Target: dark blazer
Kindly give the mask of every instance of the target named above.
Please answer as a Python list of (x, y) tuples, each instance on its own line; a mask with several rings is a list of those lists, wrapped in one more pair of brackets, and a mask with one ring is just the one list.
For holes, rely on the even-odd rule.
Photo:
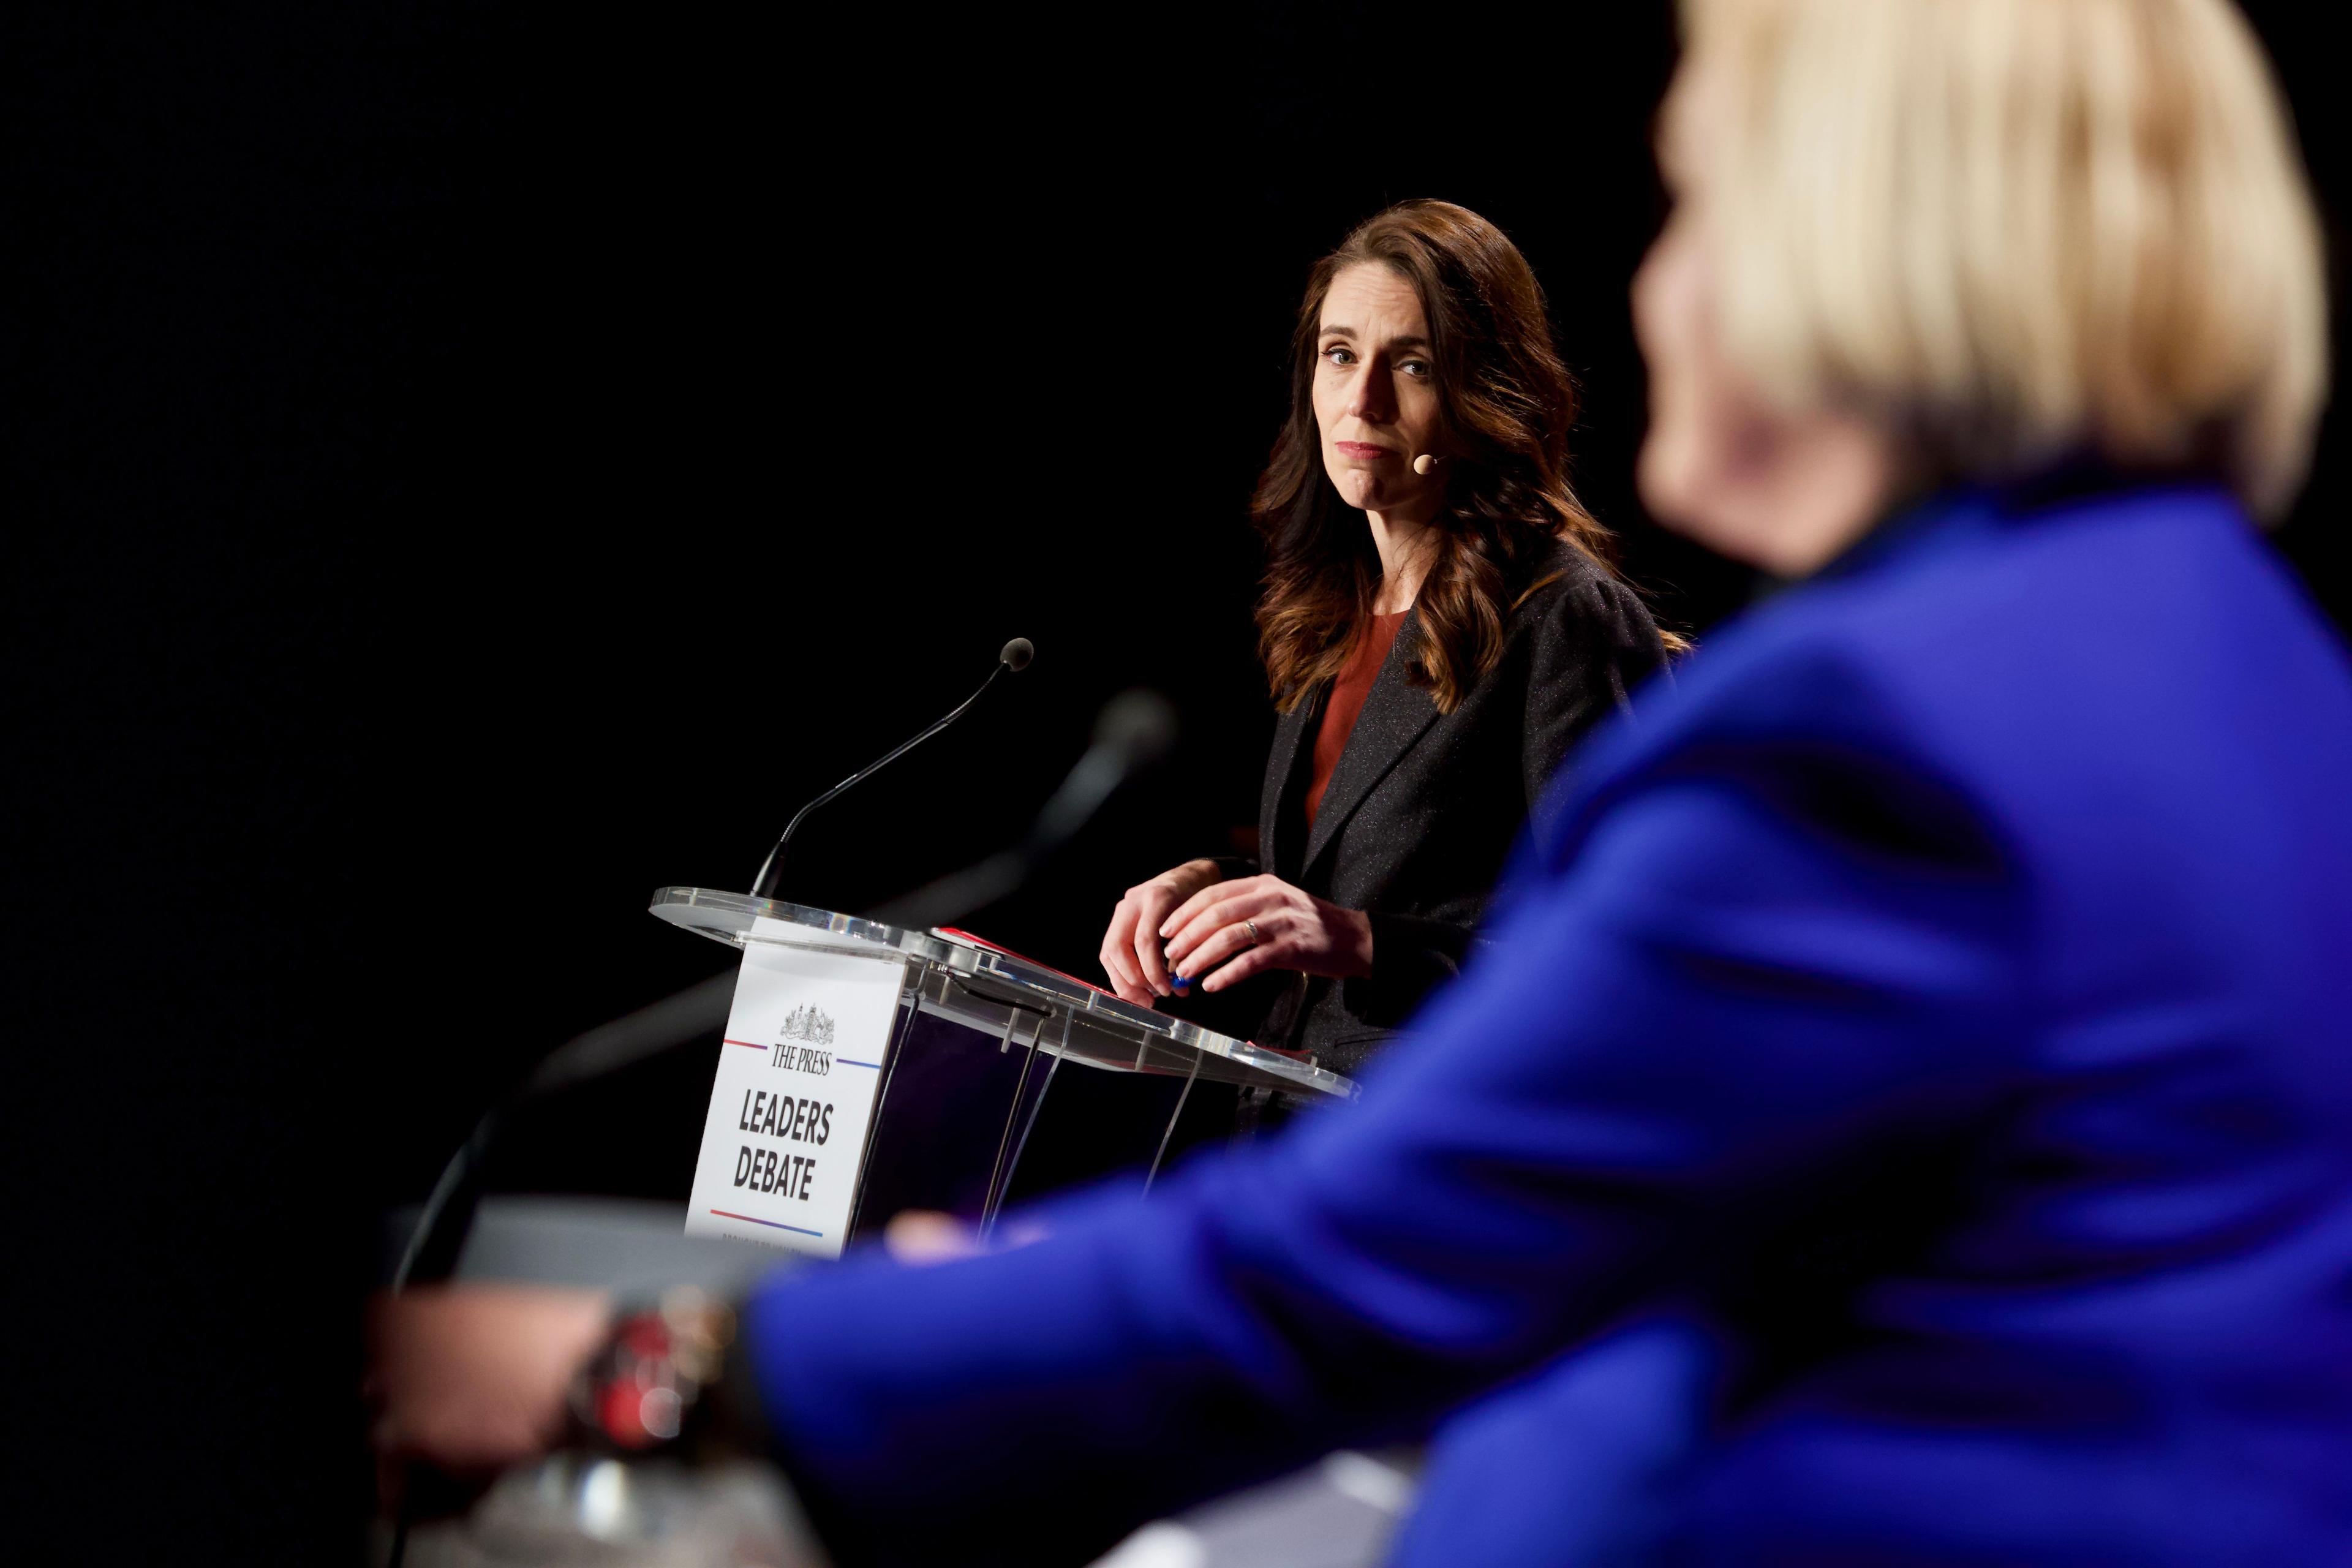
[(1584, 745), (1496, 910), (1496, 943), (1369, 1075), (1359, 1104), (1188, 1162), (1138, 1204), (1132, 1184), (1057, 1202), (1047, 1240), (987, 1258), (905, 1271), (878, 1256), (780, 1279), (751, 1297), (743, 1338), (798, 1491), (840, 1539), (835, 1561), (1084, 1562), (1138, 1521), (1362, 1442), (1388, 1442), (1498, 1388), (1445, 1427), (1391, 1560), (1401, 1568), (1533, 1563), (2352, 1564), (2352, 664), (2315, 608), (2221, 491), (2145, 488), (2070, 499), (1962, 493), (1923, 507), (1825, 574), (1772, 597)]
[(1354, 1072), (1439, 984), (1460, 973), (1491, 891), (1520, 832), (1575, 741), (1663, 662), (1660, 636), (1638, 596), (1582, 552), (1562, 542), (1530, 569), (1506, 626), (1503, 656), (1452, 713), (1441, 714), (1428, 689), (1407, 682), (1419, 617), (1408, 617), (1375, 681), (1328, 786), (1311, 833), (1302, 808), (1328, 688), (1280, 716), (1262, 793), (1257, 858), (1223, 862), (1231, 875), (1267, 871), (1328, 901), (1370, 914), (1375, 973), (1345, 982), (1290, 973), (1262, 989), (1255, 1021), (1232, 1021), (1263, 1045), (1308, 1051), (1333, 1071)]

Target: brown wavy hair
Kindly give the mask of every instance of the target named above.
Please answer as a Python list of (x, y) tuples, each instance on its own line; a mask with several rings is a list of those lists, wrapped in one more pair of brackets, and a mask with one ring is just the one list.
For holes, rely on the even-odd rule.
[(1336, 276), (1359, 263), (1384, 265), (1415, 289), (1426, 319), (1448, 475), (1435, 554), (1418, 595), (1410, 680), (1430, 689), (1439, 710), (1451, 712), (1500, 658), (1508, 613), (1546, 580), (1538, 571), (1555, 540), (1564, 540), (1612, 573), (1609, 533), (1579, 503), (1567, 479), (1568, 438), (1578, 407), (1574, 383), (1553, 343), (1541, 289), (1526, 259), (1500, 230), (1475, 213), (1444, 201), (1408, 200), (1361, 224), (1314, 267), (1293, 334), (1290, 412), (1255, 492), (1251, 518), (1267, 544), (1265, 592), (1256, 611), (1261, 649), (1276, 708), (1288, 710), (1341, 672), (1373, 605), (1382, 570), (1363, 515), (1339, 500), (1324, 469), (1312, 396), (1322, 305)]

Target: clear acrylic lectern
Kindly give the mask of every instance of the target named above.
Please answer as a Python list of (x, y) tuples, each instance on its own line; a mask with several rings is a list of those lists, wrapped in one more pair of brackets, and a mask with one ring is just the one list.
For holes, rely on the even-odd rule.
[(1300, 1055), (1267, 1049), (1141, 1006), (957, 931), (904, 930), (861, 918), (740, 894), (689, 888), (664, 888), (654, 895), (650, 912), (670, 923), (741, 950), (756, 944), (865, 956), (899, 968), (899, 1005), (879, 1068), (879, 1091), (857, 1163), (858, 1204), (862, 1203), (889, 1108), (892, 1083), (909, 1053), (1023, 1053), (1001, 1128), (990, 1118), (992, 1143), (980, 1213), (983, 1234), (992, 1227), (1055, 1074), (1066, 1060), (1103, 1070), (1180, 1079), (1184, 1083), (1152, 1160), (1147, 1184), (1156, 1175), (1192, 1088), (1201, 1079), (1349, 1100), (1358, 1086)]

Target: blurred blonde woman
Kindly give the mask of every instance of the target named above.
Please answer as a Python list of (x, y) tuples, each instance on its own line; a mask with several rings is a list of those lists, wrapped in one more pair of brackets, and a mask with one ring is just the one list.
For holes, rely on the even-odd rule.
[(1659, 139), (1675, 208), (1634, 290), (1654, 405), (1640, 482), (1658, 515), (1792, 582), (1584, 745), (1480, 957), (1369, 1075), (1361, 1104), (1187, 1166), (1140, 1205), (1121, 1193), (1059, 1205), (1050, 1240), (913, 1275), (876, 1260), (772, 1284), (748, 1305), (745, 1376), (795, 1483), (843, 1560), (1077, 1561), (1139, 1519), (1347, 1446), (1444, 1426), (1394, 1563), (2308, 1563), (2352, 1562), (2352, 681), (2342, 649), (2255, 531), (2296, 490), (2324, 384), (2316, 227), (2281, 103), (2245, 23), (2223, 0), (1699, 0)]

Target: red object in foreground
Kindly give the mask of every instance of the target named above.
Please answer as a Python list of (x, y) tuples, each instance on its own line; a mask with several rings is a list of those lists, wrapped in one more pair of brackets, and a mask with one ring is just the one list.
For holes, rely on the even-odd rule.
[(598, 1422), (604, 1436), (617, 1447), (626, 1449), (638, 1449), (649, 1447), (654, 1439), (642, 1422), (642, 1407), (645, 1390), (633, 1380), (614, 1381), (604, 1389)]

